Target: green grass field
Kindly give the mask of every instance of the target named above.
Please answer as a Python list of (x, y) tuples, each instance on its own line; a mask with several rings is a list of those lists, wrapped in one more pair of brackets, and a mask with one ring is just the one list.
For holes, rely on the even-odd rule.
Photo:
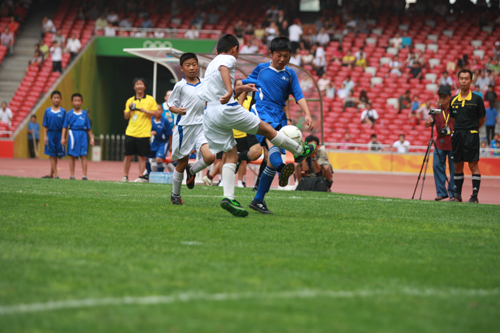
[[(172, 206), (169, 200), (171, 185), (35, 179), (0, 177), (0, 332), (377, 332), (491, 332), (500, 330), (500, 206), (426, 202), (326, 193), (271, 191), (266, 200), (274, 215), (261, 215), (252, 211), (246, 219), (235, 218), (219, 208), (222, 188), (196, 186), (192, 192), (183, 187), (184, 206)], [(250, 189), (236, 189), (237, 199), (247, 207), (253, 195)]]

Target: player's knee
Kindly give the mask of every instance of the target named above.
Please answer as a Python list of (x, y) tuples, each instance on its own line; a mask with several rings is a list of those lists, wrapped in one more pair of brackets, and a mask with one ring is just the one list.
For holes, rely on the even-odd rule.
[(83, 161), (86, 161), (87, 160), (87, 156), (83, 155), (81, 157), (80, 155), (80, 159)]
[(207, 156), (203, 156), (203, 157), (205, 164), (209, 165), (213, 164), (216, 158), (217, 157), (213, 154), (208, 154)]

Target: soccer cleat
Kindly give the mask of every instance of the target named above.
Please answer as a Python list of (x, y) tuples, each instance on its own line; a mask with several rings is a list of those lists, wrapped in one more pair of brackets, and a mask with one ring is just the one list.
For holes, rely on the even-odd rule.
[(471, 196), (471, 199), (470, 197), (469, 203), (479, 203), (477, 196)]
[(71, 175), (70, 180), (75, 180), (75, 178), (76, 177), (72, 176)]
[(58, 175), (57, 177), (54, 177), (54, 179), (59, 179)]
[(183, 199), (182, 201), (180, 194), (179, 196), (177, 196), (172, 193), (171, 196), (171, 201), (173, 205), (183, 205), (184, 203)]
[(293, 175), (293, 174), (295, 170), (293, 162), (288, 164), (286, 164), (282, 169), (279, 175), (279, 186), (284, 187), (288, 185), (288, 180), (291, 175)]
[(439, 196), (435, 198), (435, 201), (440, 201), (448, 198), (448, 196)]
[(460, 197), (454, 197), (456, 196), (452, 197), (447, 201), (454, 202), (462, 202), (462, 198)]
[(205, 185), (210, 186), (212, 185), (212, 180), (207, 177), (209, 176), (204, 176), (202, 179), (205, 184)]
[(308, 144), (304, 143), (302, 145), (303, 149), (303, 153), (300, 155), (294, 156), (295, 160), (295, 163), (299, 163), (314, 153), (316, 149), (316, 144), (312, 142)]
[(147, 183), (149, 182), (147, 178), (145, 176), (141, 176), (134, 181), (134, 182), (141, 183)]
[(231, 213), (233, 216), (240, 217), (245, 217), (249, 214), (248, 213), (240, 204), (240, 203), (235, 200), (232, 200), (226, 197), (224, 197), (221, 202), (220, 206), (224, 209)]
[(124, 176), (121, 181), (122, 182), (128, 182), (129, 180), (128, 181), (128, 176)]
[(82, 180), (88, 180), (88, 179), (85, 175), (84, 177), (83, 175)]
[(186, 184), (188, 189), (193, 189), (195, 185), (195, 178), (196, 174), (191, 171), (191, 167), (188, 163), (186, 170), (187, 179), (186, 177)]
[(260, 202), (258, 201), (253, 200), (249, 205), (250, 208), (263, 214), (274, 214), (273, 212), (268, 209), (266, 204), (265, 201)]

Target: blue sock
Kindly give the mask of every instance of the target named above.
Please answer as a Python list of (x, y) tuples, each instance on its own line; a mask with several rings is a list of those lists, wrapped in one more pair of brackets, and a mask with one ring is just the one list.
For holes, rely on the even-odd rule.
[(261, 176), (256, 196), (255, 196), (254, 200), (262, 202), (264, 199), (265, 194), (269, 191), (271, 185), (277, 171), (273, 169), (268, 166), (267, 166)]
[(151, 169), (151, 165), (148, 158), (147, 160), (146, 158), (146, 169), (148, 174), (150, 174), (152, 170)]
[(277, 146), (274, 146), (269, 149), (269, 160), (273, 168), (279, 172), (281, 171), (281, 170), (284, 165), (281, 155), (281, 151), (280, 150)]
[(160, 163), (157, 163), (157, 171), (159, 172), (163, 172), (164, 170), (164, 165), (161, 161)]

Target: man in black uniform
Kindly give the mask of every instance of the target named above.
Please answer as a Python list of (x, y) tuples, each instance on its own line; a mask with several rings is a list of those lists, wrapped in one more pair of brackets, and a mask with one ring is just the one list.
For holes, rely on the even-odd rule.
[(472, 175), (473, 192), (469, 202), (478, 203), (478, 194), (481, 178), (479, 167), (478, 167), (480, 146), (479, 129), (485, 123), (486, 115), (484, 104), (482, 99), (479, 95), (473, 94), (470, 88), (472, 81), (472, 72), (468, 70), (461, 70), (458, 74), (460, 93), (452, 98), (451, 103), (451, 111), (450, 116), (454, 122), (454, 132), (452, 138), (452, 151), (455, 168), (454, 178), (455, 184), (455, 192), (454, 197), (449, 200), (462, 202), (461, 194), (464, 177), (463, 169), (464, 162), (468, 162)]

